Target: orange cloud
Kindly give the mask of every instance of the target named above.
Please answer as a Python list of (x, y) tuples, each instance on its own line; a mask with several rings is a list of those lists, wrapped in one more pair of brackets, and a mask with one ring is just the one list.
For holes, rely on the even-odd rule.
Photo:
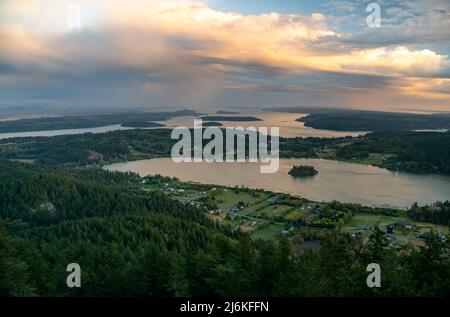
[[(411, 94), (412, 89), (417, 96), (429, 98), (442, 97), (449, 82), (440, 75), (449, 69), (448, 56), (439, 54), (429, 49), (416, 50), (403, 46), (356, 50), (352, 48), (347, 50), (344, 42), (339, 42), (341, 35), (327, 26), (327, 17), (320, 13), (314, 13), (310, 15), (272, 13), (259, 15), (244, 15), (239, 13), (214, 10), (202, 2), (141, 0), (132, 1), (112, 0), (105, 1), (25, 0), (5, 0), (0, 5), (0, 59), (7, 62), (41, 67), (50, 72), (54, 69), (87, 64), (89, 68), (108, 64), (147, 70), (153, 76), (164, 77), (190, 88), (195, 81), (204, 88), (211, 81), (218, 85), (225, 82), (222, 75), (236, 72), (235, 65), (258, 64), (283, 70), (285, 76), (297, 76), (307, 72), (335, 72), (345, 74), (364, 74), (378, 76), (392, 76), (398, 85), (396, 91), (402, 94)], [(66, 7), (73, 2), (81, 7), (82, 29), (79, 33), (70, 32), (66, 25), (67, 16)], [(317, 45), (326, 42), (331, 39), (341, 45), (340, 49), (323, 51)], [(223, 86), (254, 87), (254, 83), (231, 83), (229, 78)], [(192, 63), (201, 59), (205, 60), (204, 64)], [(93, 40), (84, 40), (91, 35)]]

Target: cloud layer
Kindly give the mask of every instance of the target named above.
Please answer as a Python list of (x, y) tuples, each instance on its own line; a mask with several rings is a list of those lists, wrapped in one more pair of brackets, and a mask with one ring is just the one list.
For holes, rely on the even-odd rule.
[[(94, 1), (34, 0), (8, 0), (0, 2), (0, 93), (0, 107), (28, 104), (35, 102), (66, 106), (86, 105), (159, 107), (172, 106), (204, 107), (242, 105), (262, 106), (309, 105), (381, 108), (395, 110), (405, 107), (412, 108), (450, 110), (450, 65), (445, 45), (446, 32), (439, 31), (437, 22), (430, 18), (449, 14), (449, 5), (436, 0), (435, 10), (430, 12), (421, 2), (415, 1), (408, 7), (387, 6), (385, 25), (377, 29), (369, 29), (364, 23), (364, 6), (355, 6), (353, 2), (335, 2), (334, 14), (318, 11), (312, 14), (290, 13), (270, 13), (251, 15), (213, 9), (208, 4), (190, 1), (170, 1), (140, 0), (124, 2), (116, 0)], [(418, 31), (415, 37), (409, 26), (417, 12), (422, 13), (416, 20), (427, 27)], [(341, 25), (344, 16), (354, 20), (358, 28), (350, 31)], [(80, 28), (73, 28), (74, 15), (79, 8)], [(393, 35), (390, 30), (405, 31)]]

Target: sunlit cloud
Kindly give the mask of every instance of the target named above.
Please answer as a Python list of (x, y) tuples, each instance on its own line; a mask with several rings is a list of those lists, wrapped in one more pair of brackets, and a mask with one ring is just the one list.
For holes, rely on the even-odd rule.
[(413, 76), (424, 75), (422, 76), (437, 75), (443, 71), (448, 63), (448, 57), (444, 55), (440, 55), (428, 49), (411, 51), (405, 47), (398, 47), (386, 49), (385, 47), (376, 49), (358, 51), (353, 53), (348, 64), (344, 68), (366, 70), (377, 73), (378, 72), (385, 74), (400, 75), (409, 75)]
[[(264, 92), (273, 94), (285, 102), (289, 97), (280, 98), (281, 94), (308, 95), (308, 100), (313, 100), (310, 93), (330, 95), (329, 101), (339, 95), (351, 95), (368, 100), (375, 90), (388, 91), (397, 104), (400, 98), (414, 95), (422, 105), (427, 100), (440, 100), (444, 106), (450, 103), (445, 99), (450, 67), (448, 56), (430, 47), (391, 44), (366, 47), (363, 42), (359, 47), (354, 42), (357, 37), (332, 27), (326, 14), (318, 11), (311, 14), (291, 13), (271, 13), (252, 15), (214, 9), (202, 2), (186, 1), (157, 1), (153, 0), (121, 1), (8, 0), (0, 2), (0, 67), (0, 84), (18, 92), (25, 88), (28, 95), (33, 96), (33, 81), (41, 96), (46, 90), (53, 91), (60, 89), (91, 98), (105, 99), (89, 101), (107, 104), (108, 100), (135, 105), (144, 103), (155, 106), (174, 103), (204, 106), (212, 102), (226, 104), (241, 102), (241, 99), (223, 98), (224, 94), (234, 90), (249, 92), (249, 96)], [(67, 24), (68, 15), (67, 6), (72, 3), (79, 5), (81, 26), (79, 30), (71, 30)], [(355, 5), (340, 1), (339, 9), (347, 12), (355, 9)], [(350, 98), (344, 97), (343, 104), (351, 105)], [(390, 8), (390, 15), (396, 11)]]

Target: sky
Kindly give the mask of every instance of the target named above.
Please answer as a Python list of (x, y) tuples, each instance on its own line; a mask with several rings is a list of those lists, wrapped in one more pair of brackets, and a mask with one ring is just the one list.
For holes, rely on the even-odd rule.
[[(167, 109), (178, 108), (210, 110), (240, 107), (256, 108), (298, 106), (315, 107), (335, 107), (393, 111), (450, 111), (450, 0), (377, 0), (323, 0), (211, 0), (207, 1), (173, 0), (160, 1), (152, 0), (0, 0), (0, 108), (48, 106), (69, 109), (96, 107)], [(374, 3), (381, 9), (378, 28), (366, 20), (373, 12), (366, 9)]]

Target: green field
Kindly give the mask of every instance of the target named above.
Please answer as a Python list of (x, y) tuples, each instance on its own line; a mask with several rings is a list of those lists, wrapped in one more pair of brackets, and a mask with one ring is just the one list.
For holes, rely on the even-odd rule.
[(380, 227), (384, 227), (389, 224), (394, 222), (398, 222), (413, 223), (410, 219), (402, 216), (398, 217), (390, 216), (379, 215), (363, 213), (359, 213), (354, 215), (350, 222), (344, 227), (354, 228), (355, 227), (370, 227), (375, 225), (379, 225)]
[(222, 224), (227, 225), (229, 225), (234, 229), (238, 226), (245, 224), (245, 220), (243, 219), (233, 219), (235, 220), (224, 219), (222, 223)]
[(414, 245), (423, 245), (423, 240), (420, 235), (428, 232), (432, 229), (439, 232), (448, 233), (449, 229), (445, 226), (426, 223), (415, 222), (407, 217), (404, 212), (399, 212), (397, 216), (373, 215), (375, 214), (360, 213), (355, 215), (350, 222), (343, 227), (342, 231), (353, 233), (360, 232), (365, 235), (369, 233), (366, 229), (377, 225), (384, 231), (389, 224), (398, 223), (410, 224), (414, 227), (411, 229), (403, 229), (405, 228), (396, 229), (389, 235), (399, 244), (403, 245), (411, 242)]
[(259, 210), (249, 214), (250, 216), (259, 217), (266, 217), (271, 218), (279, 216), (281, 216), (285, 213), (294, 208), (291, 206), (285, 205), (279, 204), (281, 205), (273, 205), (271, 204)]
[(261, 239), (266, 240), (275, 238), (281, 231), (285, 229), (285, 225), (281, 224), (270, 224), (265, 227), (261, 229), (257, 230), (250, 234), (253, 239)]
[(265, 197), (260, 200), (254, 204), (250, 205), (249, 206), (242, 209), (242, 213), (249, 214), (253, 213), (256, 211), (262, 210), (262, 209), (266, 207), (269, 203), (267, 200), (270, 196), (266, 194), (264, 194), (260, 196), (263, 197)]
[(305, 216), (306, 212), (303, 210), (304, 211), (298, 210), (294, 210), (285, 215), (285, 219), (288, 221), (296, 221)]
[(252, 195), (244, 191), (240, 191), (236, 193), (234, 190), (229, 190), (225, 191), (223, 190), (217, 194), (213, 194), (220, 209), (227, 210), (235, 206), (236, 206), (237, 202), (241, 201), (250, 205), (254, 204), (264, 198), (263, 193), (258, 197)]
[(156, 183), (147, 183), (142, 186), (145, 190), (155, 190), (160, 188), (161, 187), (160, 184)]
[[(292, 197), (284, 197), (274, 193), (262, 191), (238, 188), (212, 187), (199, 187), (195, 184), (184, 183), (177, 180), (165, 180), (162, 182), (142, 184), (142, 188), (149, 191), (161, 189), (166, 192), (170, 188), (174, 189), (169, 194), (184, 203), (191, 201), (191, 204), (197, 204), (201, 206), (204, 201), (199, 201), (206, 196), (211, 198), (211, 202), (216, 204), (222, 211), (218, 213), (209, 214), (213, 220), (250, 234), (253, 239), (272, 239), (277, 237), (281, 231), (286, 229), (286, 224), (290, 223), (297, 227), (303, 225), (298, 221), (302, 219), (309, 223), (323, 222), (332, 216), (328, 213), (325, 217), (317, 211), (312, 211), (315, 207), (334, 212), (329, 210), (329, 203), (323, 202), (308, 202), (311, 208), (302, 210), (296, 206), (300, 206), (302, 201)], [(416, 222), (408, 218), (406, 211), (398, 210), (374, 210), (374, 212), (357, 212), (340, 230), (354, 234), (361, 234), (366, 238), (370, 233), (372, 228), (377, 225), (384, 231), (387, 231), (387, 225), (399, 223), (389, 235), (399, 245), (410, 243), (414, 245), (423, 245), (423, 235), (433, 229), (447, 234), (450, 230), (447, 226)], [(234, 211), (230, 209), (237, 206), (239, 202), (244, 202), (244, 207)], [(412, 228), (404, 227), (401, 223), (412, 225)], [(277, 224), (266, 224), (276, 219)], [(227, 219), (231, 217), (237, 217), (233, 220)]]
[(449, 227), (447, 226), (435, 224), (419, 222), (415, 222), (415, 225), (421, 228), (430, 230), (431, 229), (445, 233), (449, 233)]

